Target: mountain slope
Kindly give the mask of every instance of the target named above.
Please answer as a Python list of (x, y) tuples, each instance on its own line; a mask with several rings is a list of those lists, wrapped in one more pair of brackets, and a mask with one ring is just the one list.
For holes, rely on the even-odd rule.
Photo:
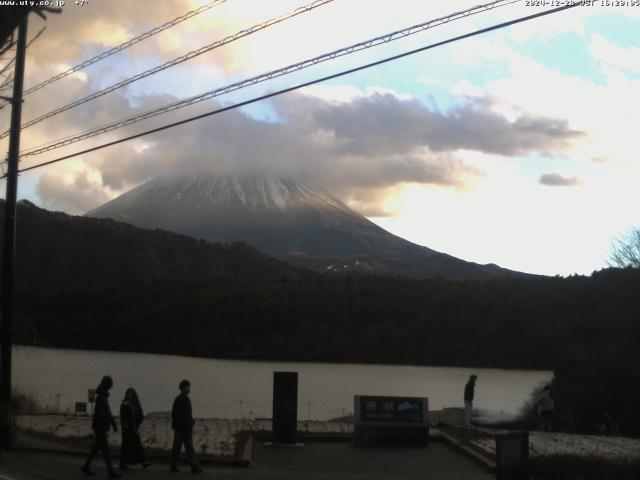
[(113, 219), (148, 228), (160, 228), (215, 242), (244, 241), (268, 254), (291, 263), (319, 270), (361, 270), (415, 277), (441, 276), (452, 279), (477, 278), (493, 278), (517, 273), (491, 265), (481, 265), (469, 262), (411, 243), (384, 230), (350, 208), (325, 190), (288, 179), (246, 176), (237, 177), (193, 176), (177, 178), (161, 178), (148, 182), (89, 212), (87, 216)]
[[(60, 212), (50, 212), (39, 208), (29, 202), (21, 201), (18, 207), (16, 235), (16, 255), (15, 266), (17, 291), (100, 291), (117, 290), (126, 291), (149, 287), (158, 282), (181, 282), (190, 284), (215, 281), (222, 277), (227, 283), (230, 279), (249, 277), (267, 280), (296, 277), (298, 273), (290, 266), (269, 257), (245, 244), (212, 244), (167, 231), (144, 229), (109, 219), (99, 219), (66, 215)], [(4, 215), (5, 202), (0, 199), (0, 216)], [(0, 223), (0, 234), (4, 227)]]

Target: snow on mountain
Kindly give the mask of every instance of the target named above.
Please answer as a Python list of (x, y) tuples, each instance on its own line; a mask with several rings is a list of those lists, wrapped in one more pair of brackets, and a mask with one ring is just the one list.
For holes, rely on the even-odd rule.
[(484, 278), (501, 276), (509, 272), (496, 266), (484, 266), (464, 261), (409, 242), (386, 231), (356, 212), (325, 190), (299, 181), (268, 176), (235, 176), (189, 175), (176, 178), (159, 178), (148, 182), (87, 213), (87, 216), (111, 218), (147, 228), (159, 228), (215, 242), (244, 241), (271, 255), (297, 264), (324, 271), (342, 271), (354, 269), (421, 277), (439, 275), (450, 278)]
[(141, 203), (154, 203), (161, 202), (167, 205), (178, 205), (185, 210), (194, 211), (205, 209), (220, 209), (237, 208), (243, 206), (253, 211), (285, 210), (289, 208), (301, 206), (348, 211), (348, 207), (325, 190), (292, 180), (269, 177), (237, 176), (222, 177), (193, 175), (179, 178), (157, 178), (141, 185), (87, 214), (91, 216), (102, 216), (100, 213), (117, 209), (130, 209)]

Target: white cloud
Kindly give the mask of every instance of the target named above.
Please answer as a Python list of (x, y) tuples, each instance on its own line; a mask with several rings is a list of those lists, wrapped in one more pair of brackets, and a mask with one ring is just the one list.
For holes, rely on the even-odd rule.
[(42, 200), (45, 207), (54, 210), (61, 210), (73, 214), (85, 214), (84, 206), (88, 204), (100, 204), (109, 200), (110, 194), (102, 183), (99, 172), (84, 166), (73, 171), (51, 171), (43, 173), (39, 178), (35, 191)]
[(481, 97), (485, 96), (485, 91), (484, 89), (473, 84), (467, 80), (463, 80), (455, 84), (451, 89), (451, 93), (457, 96), (466, 97)]
[(592, 34), (588, 50), (591, 57), (605, 65), (608, 65), (624, 71), (640, 73), (640, 47), (629, 47), (625, 48), (618, 45), (597, 34)]
[[(573, 158), (603, 157), (631, 163), (637, 160), (635, 153), (635, 127), (640, 119), (640, 79), (632, 78), (604, 63), (601, 69), (605, 75), (604, 83), (591, 78), (565, 74), (550, 68), (507, 47), (500, 42), (485, 39), (478, 42), (461, 43), (454, 48), (456, 60), (470, 66), (484, 62), (506, 62), (507, 74), (478, 86), (494, 103), (494, 110), (509, 118), (524, 112), (536, 115), (546, 115), (556, 118), (566, 118), (571, 128), (585, 132), (588, 136), (578, 145), (573, 145)], [(614, 62), (622, 62), (623, 58), (614, 57)], [(462, 93), (459, 88), (453, 93)]]

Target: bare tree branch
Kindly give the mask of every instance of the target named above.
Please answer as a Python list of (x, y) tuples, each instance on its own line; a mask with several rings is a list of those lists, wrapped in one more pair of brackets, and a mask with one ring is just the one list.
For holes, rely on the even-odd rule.
[(625, 267), (640, 268), (640, 227), (634, 227), (625, 236), (613, 240), (610, 257), (607, 263), (610, 267), (627, 268)]

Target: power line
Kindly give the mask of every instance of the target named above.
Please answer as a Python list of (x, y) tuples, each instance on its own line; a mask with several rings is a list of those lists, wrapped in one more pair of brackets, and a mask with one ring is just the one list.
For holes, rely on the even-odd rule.
[[(2, 73), (0, 73), (0, 78), (1, 76), (4, 80), (0, 85), (0, 92), (10, 87), (13, 81), (13, 77), (8, 74)], [(4, 105), (0, 105), (0, 109), (2, 109)]]
[(43, 26), (36, 35), (27, 43), (26, 48), (27, 49), (41, 36), (46, 29), (46, 26)]
[(16, 42), (14, 40), (14, 36), (12, 32), (11, 35), (7, 40), (5, 45), (0, 45), (0, 55), (2, 55), (9, 50), (15, 46)]
[(4, 65), (0, 71), (0, 73), (4, 73), (12, 68), (14, 63), (15, 63), (15, 56), (14, 56)]
[[(175, 58), (167, 62), (130, 77), (75, 101), (46, 113), (23, 124), (21, 128), (26, 128), (66, 111), (119, 89), (125, 86), (174, 66), (192, 59), (198, 56), (252, 34), (324, 5), (334, 0), (316, 0), (309, 4), (277, 17), (272, 18), (264, 22), (260, 23), (202, 47)], [(0, 140), (9, 134), (8, 130), (0, 134)]]
[[(228, 106), (149, 130), (117, 140), (110, 142), (44, 162), (27, 167), (19, 170), (20, 173), (56, 163), (71, 158), (161, 131), (244, 106), (276, 96), (323, 82), (396, 60), (444, 45), (506, 27), (576, 7), (579, 3), (575, 3), (508, 21), (445, 40), (370, 63), (283, 89)], [(0, 179), (5, 178), (4, 174)]]
[(317, 65), (324, 62), (409, 36), (443, 24), (503, 6), (519, 2), (522, 0), (500, 0), (476, 6), (466, 10), (457, 12), (374, 38), (275, 70), (265, 73), (219, 88), (166, 105), (162, 107), (93, 129), (82, 132), (45, 144), (46, 146), (33, 147), (22, 154), (23, 157), (36, 155), (127, 126), (153, 117), (189, 106), (235, 91)]
[(377, 37), (351, 46), (291, 65), (282, 69), (270, 72), (183, 100), (178, 101), (164, 107), (100, 127), (64, 137), (26, 149), (22, 156), (37, 155), (58, 148), (147, 119), (201, 102), (234, 91), (306, 68), (328, 60), (405, 37), (425, 30), (434, 26), (438, 26), (458, 19), (510, 4), (519, 2), (522, 0), (501, 0), (473, 7), (464, 11), (457, 12), (404, 29)]
[(103, 52), (64, 71), (25, 90), (24, 95), (28, 95), (42, 88), (75, 72), (83, 69), (112, 55), (128, 48), (140, 42), (191, 18), (226, 2), (228, 0), (216, 0), (189, 12), (139, 35), (124, 43)]
[[(13, 77), (8, 75), (8, 71), (6, 75), (4, 71), (10, 70), (17, 57), (14, 55), (0, 71), (0, 75), (6, 79), (0, 85), (0, 92), (12, 88), (13, 82)], [(45, 31), (46, 27), (42, 27), (38, 33), (25, 45), (25, 50), (29, 48), (42, 34)], [(10, 103), (10, 101), (6, 99), (5, 103), (0, 104), (0, 110), (4, 108), (4, 106)]]

